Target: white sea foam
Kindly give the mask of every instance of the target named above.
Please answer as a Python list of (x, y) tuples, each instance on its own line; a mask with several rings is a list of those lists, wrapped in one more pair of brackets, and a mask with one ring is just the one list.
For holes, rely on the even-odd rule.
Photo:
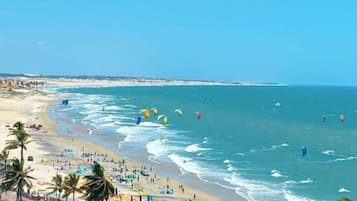
[(116, 111), (118, 110), (122, 110), (124, 109), (118, 106), (113, 105), (111, 106), (104, 106), (103, 105), (102, 110), (104, 109), (104, 111), (109, 111), (107, 110), (111, 111), (110, 110)]
[(341, 188), (337, 191), (340, 193), (348, 193), (351, 191), (345, 188)]
[(238, 152), (240, 153), (236, 153), (236, 155), (242, 156), (246, 156), (244, 155), (246, 154), (242, 153)]
[(197, 144), (190, 144), (192, 145), (188, 145), (185, 149), (185, 151), (191, 153), (195, 153), (201, 151), (210, 150), (210, 148), (203, 148), (199, 146), (201, 145)]
[(141, 122), (139, 126), (144, 127), (156, 127), (154, 128), (162, 127), (162, 124), (155, 123), (147, 121), (143, 121), (145, 122)]
[(204, 144), (208, 143), (208, 137), (204, 137), (204, 140), (201, 142)]
[(301, 182), (299, 183), (304, 184), (314, 183), (316, 181), (312, 180), (314, 179), (308, 178), (304, 180), (299, 181)]
[(195, 155), (197, 156), (202, 156), (203, 154), (204, 153), (200, 152)]
[(237, 169), (231, 164), (227, 164), (227, 171), (232, 172), (237, 171)]
[(103, 123), (105, 124), (100, 124), (99, 127), (115, 127), (118, 125), (115, 123)]
[(316, 200), (312, 199), (309, 198), (296, 195), (289, 191), (285, 190), (283, 190), (284, 196), (284, 198), (288, 201), (314, 201)]
[(326, 150), (321, 153), (323, 154), (333, 156), (335, 153), (335, 151), (333, 150)]
[(274, 169), (272, 170), (271, 171), (271, 176), (276, 178), (287, 177), (287, 176), (282, 175), (280, 171)]
[(96, 120), (96, 121), (103, 122), (111, 122), (115, 121), (115, 120), (117, 117), (113, 115), (106, 115), (108, 116), (101, 117), (97, 119)]
[(270, 148), (272, 149), (274, 149), (272, 150), (279, 148), (287, 147), (291, 146), (287, 143), (283, 143), (283, 144), (278, 145), (274, 145)]
[(63, 112), (74, 110), (76, 108), (71, 107), (67, 107), (58, 111)]
[(300, 181), (290, 180), (284, 182), (284, 184), (289, 184), (287, 185), (291, 184), (293, 185), (300, 184), (310, 184), (315, 182), (315, 180), (310, 178), (305, 179)]
[(286, 143), (285, 143), (278, 145), (274, 145), (269, 148), (266, 148), (264, 147), (260, 149), (251, 149), (250, 151), (251, 153), (265, 151), (272, 151), (282, 148), (289, 147), (290, 145)]
[(226, 164), (231, 163), (231, 161), (227, 159), (228, 160), (225, 160), (222, 162)]
[(166, 155), (170, 149), (169, 146), (165, 145), (165, 142), (167, 142), (167, 139), (157, 139), (147, 144), (146, 146), (148, 153), (149, 153), (157, 157), (159, 156)]
[(224, 179), (225, 181), (230, 183), (231, 185), (235, 186), (235, 192), (240, 195), (249, 200), (280, 200), (283, 195), (281, 191), (282, 190), (271, 188), (270, 188), (268, 184), (261, 182), (251, 180), (247, 180), (242, 178), (236, 173), (232, 173), (231, 176), (228, 177)]
[(211, 170), (207, 169), (206, 169), (197, 164), (197, 163), (190, 158), (186, 157), (179, 156), (178, 154), (171, 154), (167, 156), (177, 165), (185, 171), (198, 175), (202, 174)]
[(123, 126), (121, 127), (117, 129), (116, 128), (116, 132), (126, 136), (134, 135), (137, 134), (138, 129), (136, 127), (130, 126)]
[(326, 163), (330, 163), (337, 162), (345, 161), (356, 160), (357, 158), (357, 157), (353, 156), (348, 156), (350, 157), (341, 158), (333, 159), (335, 160), (326, 161)]
[(126, 105), (122, 105), (122, 107), (127, 108), (131, 108), (132, 109), (137, 108), (137, 106), (129, 104), (124, 104)]
[(100, 118), (102, 116), (99, 114), (91, 114), (87, 115), (84, 119), (83, 117), (83, 120), (91, 120)]
[(90, 109), (96, 109), (100, 108), (100, 106), (96, 104), (87, 103), (87, 104), (82, 105), (83, 108), (84, 106), (84, 108), (89, 110)]
[(79, 113), (84, 115), (88, 115), (97, 113), (98, 111), (98, 109), (91, 109), (93, 110), (88, 110), (80, 111)]

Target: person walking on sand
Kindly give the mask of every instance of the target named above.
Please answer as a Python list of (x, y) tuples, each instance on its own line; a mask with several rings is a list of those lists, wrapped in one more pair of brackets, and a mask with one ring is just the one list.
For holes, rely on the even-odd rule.
[(196, 199), (196, 194), (194, 192), (193, 199)]

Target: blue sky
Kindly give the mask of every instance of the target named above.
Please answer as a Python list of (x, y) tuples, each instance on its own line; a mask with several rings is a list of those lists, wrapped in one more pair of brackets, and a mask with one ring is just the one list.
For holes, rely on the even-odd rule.
[(357, 3), (350, 1), (303, 0), (297, 1), (253, 1), (202, 1), (198, 0), (162, 1), (95, 1), (80, 0), (72, 1), (0, 1), (0, 72), (79, 75), (115, 75), (171, 78), (238, 81), (243, 80), (271, 81), (293, 84), (320, 84), (357, 85), (357, 25)]

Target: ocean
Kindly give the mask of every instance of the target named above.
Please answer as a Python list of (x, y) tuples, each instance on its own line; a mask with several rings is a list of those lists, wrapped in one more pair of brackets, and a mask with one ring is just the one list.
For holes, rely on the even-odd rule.
[[(80, 124), (94, 130), (89, 139), (105, 139), (113, 149), (128, 157), (144, 155), (153, 163), (178, 166), (182, 174), (190, 173), (201, 179), (231, 190), (247, 199), (263, 201), (299, 200), (334, 201), (342, 197), (357, 198), (357, 145), (357, 88), (349, 87), (297, 86), (273, 87), (208, 86), (177, 86), (173, 87), (125, 87), (56, 89), (68, 94), (69, 103), (66, 107), (59, 102), (54, 104), (50, 113), (72, 119), (71, 125)], [(165, 127), (152, 112), (149, 119), (136, 124), (140, 109), (157, 107), (159, 114), (167, 115), (169, 122)], [(339, 114), (344, 114), (346, 118), (342, 123), (339, 118)], [(307, 155), (302, 157), (302, 147), (306, 147)], [(201, 112), (201, 119), (196, 119), (196, 112)], [(182, 116), (177, 114), (176, 109), (182, 110)], [(326, 122), (322, 121), (321, 115), (326, 116)], [(83, 136), (90, 134), (83, 132)]]

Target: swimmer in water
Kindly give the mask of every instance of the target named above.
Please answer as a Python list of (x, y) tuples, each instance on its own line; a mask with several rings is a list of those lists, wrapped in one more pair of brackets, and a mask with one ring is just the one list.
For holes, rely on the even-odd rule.
[(327, 118), (325, 115), (321, 115), (321, 119), (323, 123), (325, 123)]

